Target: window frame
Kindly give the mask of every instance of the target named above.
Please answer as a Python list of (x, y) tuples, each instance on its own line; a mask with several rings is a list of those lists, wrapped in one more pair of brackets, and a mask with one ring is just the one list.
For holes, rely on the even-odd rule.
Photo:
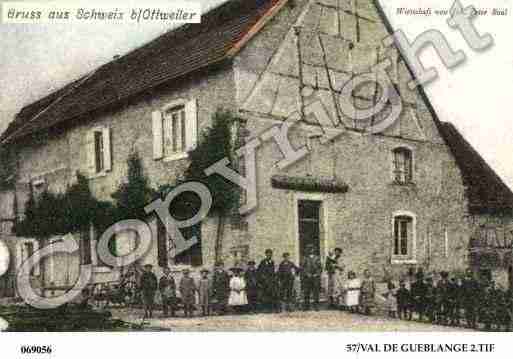
[[(153, 152), (153, 160), (165, 162), (187, 159), (189, 158), (189, 152), (193, 151), (198, 145), (199, 116), (198, 109), (198, 102), (196, 98), (179, 98), (164, 105), (151, 112), (152, 122)], [(166, 145), (166, 134), (169, 130), (171, 134), (176, 133), (176, 140), (180, 149), (175, 152), (169, 151), (169, 141)], [(169, 119), (169, 113), (175, 108), (181, 108), (178, 114), (175, 130), (171, 129), (172, 123), (165, 121)]]
[[(179, 159), (188, 157), (186, 138), (186, 123), (187, 119), (186, 108), (186, 102), (179, 101), (169, 104), (162, 109), (162, 127), (163, 149), (163, 160), (166, 161)], [(171, 143), (168, 147), (166, 144), (166, 133), (168, 126), (165, 125), (166, 121), (171, 121), (170, 125), (171, 127)], [(176, 114), (176, 119), (172, 116)], [(171, 147), (171, 152), (169, 148), (169, 147)]]
[[(97, 126), (90, 129), (90, 131), (92, 138), (92, 147), (88, 150), (93, 152), (86, 155), (93, 157), (94, 161), (94, 171), (89, 171), (92, 172), (89, 178), (92, 179), (106, 176), (110, 172), (112, 171), (113, 159), (112, 149), (111, 130), (110, 126)], [(102, 147), (101, 156), (101, 168), (98, 167), (98, 162), (97, 137), (98, 133), (101, 138)]]
[[(417, 229), (416, 231), (417, 223), (417, 218), (415, 214), (409, 211), (397, 211), (392, 214), (391, 227), (391, 236), (392, 240), (391, 245), (391, 260), (392, 264), (417, 264)], [(396, 220), (402, 218), (407, 218), (411, 219), (412, 230), (411, 231), (411, 239), (407, 238), (407, 254), (396, 254)], [(399, 250), (400, 253), (400, 247)]]
[[(392, 148), (391, 153), (391, 174), (392, 180), (394, 184), (405, 185), (413, 184), (415, 177), (415, 154), (413, 148), (407, 145), (402, 144)], [(407, 179), (405, 174), (404, 176), (404, 180), (398, 179), (398, 168), (396, 158), (397, 160), (397, 154), (402, 154), (409, 153), (409, 175)], [(406, 166), (402, 173), (407, 173)]]

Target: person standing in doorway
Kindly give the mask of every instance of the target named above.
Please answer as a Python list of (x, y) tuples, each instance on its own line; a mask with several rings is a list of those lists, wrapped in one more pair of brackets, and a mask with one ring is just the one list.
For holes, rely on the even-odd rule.
[(275, 269), (275, 264), (272, 258), (273, 254), (272, 249), (266, 249), (265, 253), (265, 257), (260, 263), (257, 270), (258, 274), (258, 281), (260, 302), (264, 311), (269, 312), (275, 311), (277, 306), (276, 304), (278, 296), (277, 293), (277, 283)]
[(335, 307), (335, 277), (337, 270), (343, 268), (339, 266), (339, 260), (342, 254), (342, 249), (337, 247), (327, 258), (326, 261), (325, 268), (328, 275), (328, 288), (327, 292), (329, 304), (330, 309)]
[(153, 310), (155, 295), (158, 286), (158, 282), (157, 278), (153, 272), (151, 263), (144, 265), (144, 271), (141, 277), (140, 284), (141, 289), (143, 297), (144, 313), (144, 318), (152, 318), (153, 314)]
[(296, 269), (296, 265), (290, 260), (290, 254), (287, 252), (283, 254), (283, 261), (279, 264), (278, 274), (281, 302), (285, 311), (291, 311), (294, 297), (294, 273)]
[(304, 307), (305, 310), (310, 310), (310, 301), (313, 296), (313, 305), (315, 310), (319, 310), (319, 299), (321, 282), (322, 266), (320, 258), (315, 252), (313, 245), (308, 245), (306, 249), (306, 255), (304, 259), (302, 268), (303, 270), (303, 279)]

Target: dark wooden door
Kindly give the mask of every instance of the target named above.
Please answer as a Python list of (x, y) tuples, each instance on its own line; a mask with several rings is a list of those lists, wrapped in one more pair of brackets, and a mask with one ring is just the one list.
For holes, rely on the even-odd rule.
[(314, 246), (315, 254), (320, 255), (320, 211), (321, 201), (302, 200), (298, 202), (298, 221), (300, 258), (304, 257), (307, 246), (312, 245)]

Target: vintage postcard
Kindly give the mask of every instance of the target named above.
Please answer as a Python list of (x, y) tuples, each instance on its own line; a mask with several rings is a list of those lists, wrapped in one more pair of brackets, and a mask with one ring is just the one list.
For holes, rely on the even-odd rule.
[[(499, 332), (513, 331), (513, 124), (508, 106), (513, 88), (512, 0), (209, 0), (137, 2), (0, 1), (0, 331), (13, 332), (150, 332), (157, 337), (164, 332), (399, 332), (397, 346), (375, 342), (343, 342), (341, 353), (390, 352), (494, 352)], [(434, 341), (421, 348), (403, 332), (458, 332), (465, 336), (461, 342)], [(52, 355), (52, 346), (32, 343), (27, 335), (17, 354)], [(477, 347), (474, 338), (484, 332), (496, 332)]]

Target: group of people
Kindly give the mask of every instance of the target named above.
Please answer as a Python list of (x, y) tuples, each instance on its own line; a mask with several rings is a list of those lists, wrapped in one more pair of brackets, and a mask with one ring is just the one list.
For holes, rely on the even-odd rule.
[(388, 311), (390, 316), (402, 319), (412, 320), (414, 313), (417, 320), (422, 321), (426, 320), (433, 323), (444, 325), (461, 326), (463, 318), (467, 327), (475, 329), (482, 328), (486, 330), (511, 330), (513, 315), (513, 294), (512, 289), (505, 290), (497, 286), (494, 281), (485, 279), (477, 280), (472, 270), (468, 269), (463, 278), (459, 278), (455, 275), (451, 276), (445, 271), (440, 272), (440, 278), (436, 284), (431, 276), (426, 276), (420, 267), (415, 274), (415, 279), (409, 283), (405, 280), (399, 281), (399, 286), (397, 290), (392, 282), (388, 282), (388, 290), (384, 295)]
[(485, 329), (510, 330), (512, 326), (513, 293), (497, 287), (493, 281), (478, 281), (471, 270), (467, 271), (464, 278), (450, 277), (448, 272), (442, 271), (437, 282), (429, 275), (425, 275), (421, 268), (415, 273), (399, 281), (397, 289), (393, 281), (389, 281), (383, 293), (378, 292), (375, 280), (367, 268), (360, 279), (352, 269), (346, 272), (343, 264), (339, 263), (342, 253), (341, 248), (335, 248), (326, 259), (324, 267), (311, 245), (298, 266), (291, 260), (289, 253), (283, 253), (280, 263), (276, 266), (271, 248), (265, 251), (265, 257), (258, 265), (253, 261), (248, 262), (245, 270), (238, 266), (226, 270), (222, 261), (217, 262), (211, 275), (209, 269), (202, 269), (199, 281), (195, 281), (186, 268), (177, 286), (169, 268), (164, 268), (164, 273), (159, 281), (152, 271), (151, 265), (147, 265), (141, 279), (141, 287), (146, 318), (152, 316), (155, 295), (158, 289), (161, 296), (164, 316), (175, 316), (178, 301), (176, 292), (180, 291), (185, 317), (193, 316), (197, 307), (203, 316), (214, 314), (222, 315), (228, 312), (273, 312), (290, 311), (301, 308), (305, 310), (319, 310), (322, 272), (327, 274), (327, 299), (330, 307), (367, 315), (371, 315), (379, 299), (390, 317), (409, 320), (427, 321), (438, 324), (459, 326), (464, 318), (466, 326), (477, 329), (480, 322)]
[[(175, 316), (177, 308), (179, 291), (184, 311), (184, 316), (188, 317), (194, 314), (196, 306), (200, 309), (202, 315), (206, 316), (214, 313), (222, 315), (229, 311), (238, 313), (245, 312), (279, 312), (283, 310), (289, 311), (295, 309), (302, 300), (304, 309), (309, 310), (312, 303), (314, 309), (319, 310), (319, 298), (321, 286), (321, 276), (323, 269), (319, 255), (315, 254), (313, 246), (309, 246), (300, 267), (291, 261), (289, 253), (283, 253), (281, 262), (276, 266), (271, 248), (265, 251), (265, 258), (256, 266), (256, 261), (249, 261), (245, 270), (237, 266), (226, 270), (223, 261), (217, 261), (211, 275), (209, 269), (202, 269), (199, 281), (195, 281), (190, 275), (189, 269), (184, 269), (182, 277), (177, 284), (169, 268), (164, 268), (162, 277), (158, 280), (150, 264), (144, 265), (144, 271), (140, 279), (140, 286), (145, 313), (145, 317), (152, 318), (156, 292), (161, 293), (163, 316)], [(343, 251), (336, 249), (338, 259)]]

